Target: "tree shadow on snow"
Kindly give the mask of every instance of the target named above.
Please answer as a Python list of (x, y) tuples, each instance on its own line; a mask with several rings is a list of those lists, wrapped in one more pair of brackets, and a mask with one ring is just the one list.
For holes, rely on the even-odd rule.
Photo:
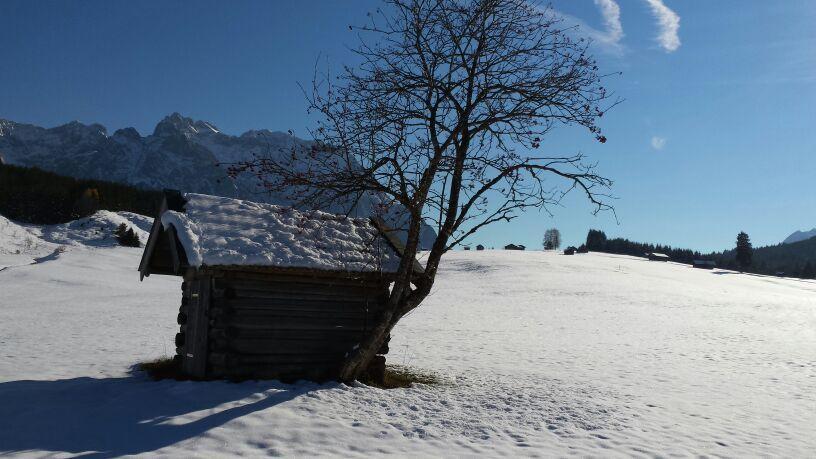
[(52, 381), (37, 381), (25, 380), (0, 383), (0, 455), (33, 450), (75, 453), (90, 452), (89, 457), (109, 457), (150, 452), (192, 438), (235, 419), (285, 402), (312, 391), (334, 386), (303, 382), (292, 385), (272, 381), (236, 383), (222, 382), (200, 382), (154, 381), (138, 377), (109, 378), (99, 379), (83, 377)]

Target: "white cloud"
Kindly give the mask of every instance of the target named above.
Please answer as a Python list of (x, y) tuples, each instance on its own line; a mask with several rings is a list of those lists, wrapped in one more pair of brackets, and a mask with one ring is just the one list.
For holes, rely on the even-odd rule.
[(678, 34), (680, 23), (680, 19), (679, 15), (667, 7), (662, 0), (646, 0), (658, 22), (659, 29), (660, 29), (657, 40), (661, 47), (668, 52), (672, 52), (678, 49), (681, 44)]
[[(586, 22), (576, 17), (554, 10), (547, 10), (553, 12), (564, 21), (562, 25), (566, 28), (577, 27), (576, 34), (579, 36), (588, 38), (592, 40), (595, 47), (600, 50), (606, 53), (619, 56), (623, 54), (625, 50), (621, 42), (624, 35), (622, 25), (620, 19), (620, 10), (619, 6), (615, 0), (594, 0), (602, 16), (604, 26), (604, 30), (600, 30), (588, 25)], [(539, 4), (534, 4), (539, 8), (546, 9)]]
[(600, 37), (604, 42), (618, 44), (624, 35), (620, 17), (620, 6), (613, 0), (594, 0), (595, 5), (598, 7), (602, 15), (605, 27), (605, 32)]
[(653, 136), (651, 140), (651, 146), (656, 150), (662, 150), (664, 147), (666, 143), (666, 138), (661, 137), (657, 136)]

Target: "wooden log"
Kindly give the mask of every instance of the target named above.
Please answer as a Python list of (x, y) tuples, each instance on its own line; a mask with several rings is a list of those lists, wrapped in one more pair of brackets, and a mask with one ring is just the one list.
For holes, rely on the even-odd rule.
[(302, 330), (280, 329), (244, 329), (233, 327), (226, 328), (211, 328), (209, 332), (211, 339), (224, 339), (228, 340), (239, 339), (288, 340), (314, 341), (331, 342), (345, 342), (358, 341), (362, 338), (363, 330), (343, 329)]
[(347, 310), (330, 312), (318, 310), (289, 309), (253, 308), (233, 307), (227, 308), (219, 307), (215, 307), (210, 309), (210, 316), (222, 320), (229, 320), (222, 317), (237, 318), (241, 318), (261, 320), (284, 320), (288, 318), (313, 319), (319, 319), (330, 317), (340, 320), (349, 320), (370, 321), (373, 316), (372, 313), (361, 310)]
[(299, 380), (324, 381), (336, 379), (339, 372), (340, 365), (336, 364), (330, 364), (317, 366), (312, 364), (285, 364), (281, 365), (258, 365), (222, 366), (212, 365), (212, 373), (224, 377), (243, 379), (276, 379), (288, 382)]
[(337, 312), (371, 311), (380, 309), (382, 304), (372, 301), (368, 302), (364, 301), (339, 301), (317, 300), (307, 300), (268, 298), (215, 298), (213, 301), (213, 307), (229, 309), (253, 309), (287, 311), (303, 311), (326, 312), (326, 313)]
[(272, 354), (250, 355), (218, 352), (210, 353), (208, 361), (212, 365), (226, 366), (259, 365), (305, 364), (322, 365), (329, 365), (341, 363), (345, 357), (345, 353), (293, 354)]
[(360, 341), (356, 339), (331, 341), (322, 340), (308, 341), (294, 339), (290, 340), (278, 339), (251, 339), (238, 338), (234, 339), (215, 339), (211, 341), (211, 351), (228, 351), (250, 355), (284, 353), (344, 353), (349, 351)]
[(290, 300), (301, 301), (305, 300), (318, 301), (329, 301), (370, 302), (375, 303), (383, 300), (383, 296), (369, 296), (354, 294), (353, 292), (339, 291), (333, 291), (316, 287), (312, 292), (298, 292), (283, 290), (240, 289), (228, 288), (216, 293), (228, 299), (262, 298), (267, 299)]
[(307, 279), (318, 281), (324, 280), (357, 282), (378, 283), (387, 285), (394, 280), (392, 275), (374, 272), (353, 272), (317, 270), (301, 268), (289, 268), (254, 266), (215, 266), (210, 268), (210, 272), (215, 278), (236, 279), (251, 279), (266, 280), (273, 276), (276, 280), (298, 282)]
[(299, 317), (286, 314), (282, 314), (278, 316), (261, 315), (249, 316), (219, 315), (211, 319), (210, 324), (212, 328), (223, 328), (232, 327), (245, 330), (351, 330), (364, 331), (371, 321), (361, 317), (338, 317), (330, 314), (323, 317)]
[(214, 286), (216, 290), (230, 289), (243, 290), (256, 290), (281, 291), (310, 293), (317, 289), (332, 292), (347, 292), (354, 295), (367, 296), (376, 296), (388, 293), (387, 286), (378, 284), (354, 283), (349, 283), (335, 282), (331, 280), (318, 282), (300, 281), (278, 281), (273, 279), (261, 281), (257, 280), (235, 279), (231, 280), (216, 280)]

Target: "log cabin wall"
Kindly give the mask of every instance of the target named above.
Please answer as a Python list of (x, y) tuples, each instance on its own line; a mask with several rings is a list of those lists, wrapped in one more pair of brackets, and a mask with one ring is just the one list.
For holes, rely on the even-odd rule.
[[(183, 371), (195, 377), (257, 378), (326, 380), (336, 378), (345, 356), (368, 332), (376, 315), (387, 299), (389, 282), (372, 277), (357, 277), (304, 274), (290, 274), (208, 269), (202, 272), (192, 270), (184, 276), (182, 305), (179, 317), (181, 329), (176, 341)], [(386, 354), (387, 347), (380, 351)]]

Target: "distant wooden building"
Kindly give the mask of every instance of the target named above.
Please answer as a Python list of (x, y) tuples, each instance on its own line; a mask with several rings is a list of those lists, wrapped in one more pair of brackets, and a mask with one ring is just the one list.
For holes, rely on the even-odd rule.
[(479, 244), (476, 246), (476, 250), (479, 251), (481, 251), (485, 249), (485, 247), (483, 245)]
[(566, 255), (573, 255), (575, 254), (577, 249), (573, 246), (571, 246), (564, 249), (563, 254)]
[[(380, 221), (357, 219), (320, 212), (304, 212), (284, 207), (206, 195), (166, 192), (160, 212), (154, 223), (139, 268), (143, 278), (152, 274), (183, 276), (181, 308), (178, 317), (180, 332), (176, 335), (177, 357), (185, 374), (204, 378), (258, 378), (326, 380), (336, 378), (346, 355), (366, 336), (376, 315), (388, 297), (390, 284), (399, 265), (402, 245)], [(422, 268), (414, 259), (414, 270)], [(379, 354), (388, 353), (386, 344)], [(384, 356), (378, 360), (384, 369)]]
[(527, 248), (523, 245), (516, 245), (511, 243), (511, 244), (506, 245), (504, 248), (506, 250), (520, 250), (522, 251), (526, 249)]
[(659, 261), (666, 262), (670, 260), (670, 258), (668, 255), (661, 253), (652, 252), (647, 254), (646, 254), (648, 259), (651, 261)]
[(694, 268), (707, 269), (712, 269), (716, 267), (716, 263), (712, 260), (693, 260), (692, 265)]

